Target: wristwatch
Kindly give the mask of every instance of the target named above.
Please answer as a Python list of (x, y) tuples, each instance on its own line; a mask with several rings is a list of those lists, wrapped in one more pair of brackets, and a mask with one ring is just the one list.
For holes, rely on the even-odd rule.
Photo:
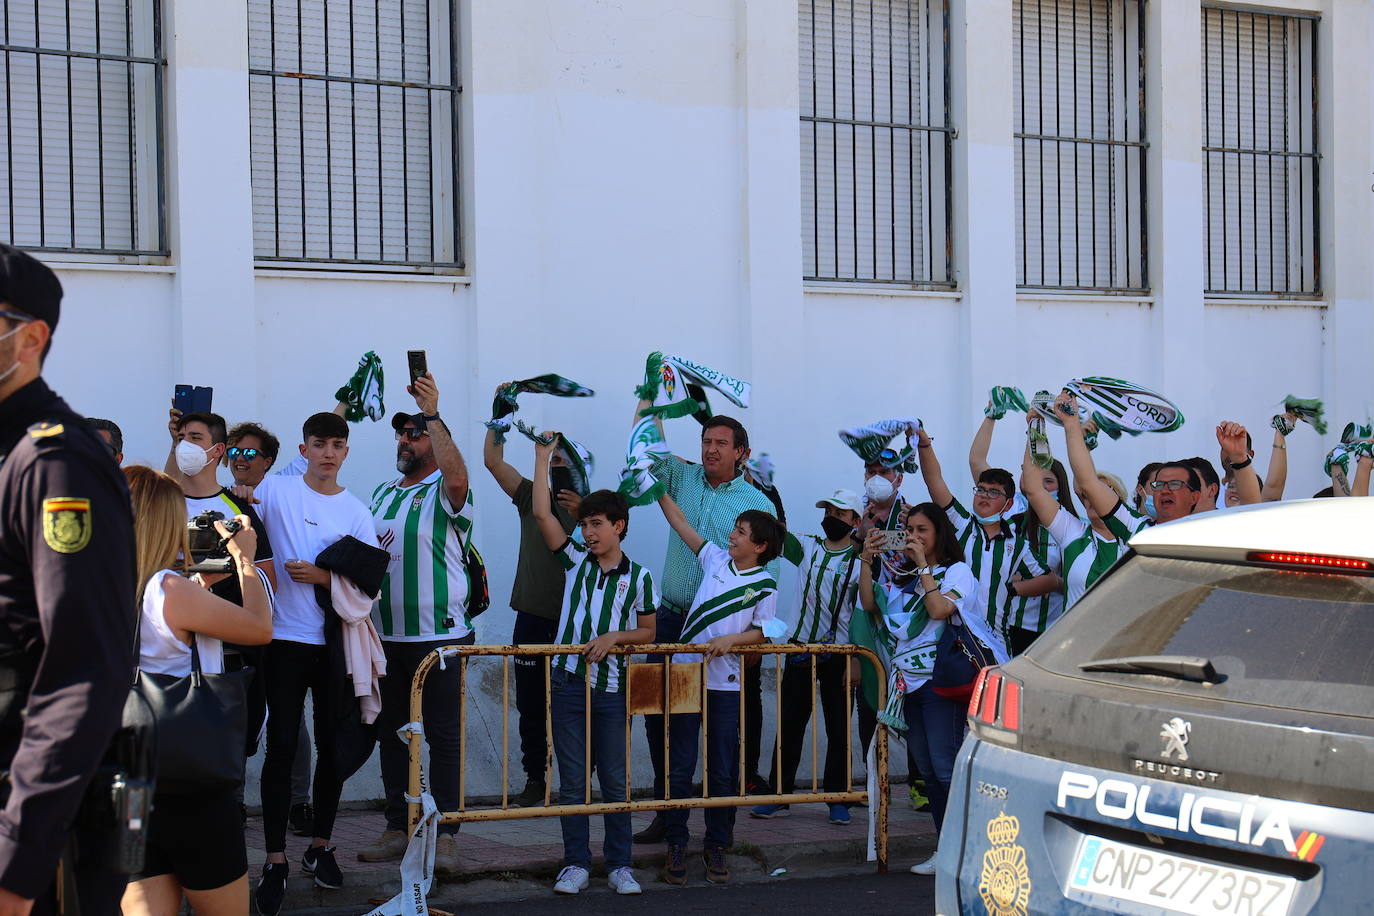
[(433, 415), (422, 415), (422, 419), (426, 424), (436, 421), (440, 419), (440, 415), (441, 414), (437, 413)]

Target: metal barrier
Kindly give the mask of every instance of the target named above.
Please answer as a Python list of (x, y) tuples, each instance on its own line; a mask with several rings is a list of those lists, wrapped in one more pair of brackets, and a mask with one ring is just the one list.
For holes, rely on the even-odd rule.
[[(460, 766), (458, 811), (440, 812), (441, 824), (562, 816), (775, 804), (826, 803), (856, 803), (876, 805), (875, 849), (879, 873), (887, 872), (888, 752), (886, 728), (876, 726), (876, 800), (866, 791), (818, 792), (817, 652), (858, 658), (872, 667), (878, 682), (878, 710), (885, 706), (886, 680), (880, 660), (871, 650), (853, 645), (815, 644), (764, 644), (735, 647), (730, 654), (775, 656), (780, 689), (785, 655), (810, 654), (810, 674), (812, 775), (810, 792), (782, 794), (781, 727), (775, 745), (775, 794), (747, 794), (744, 760), (746, 703), (739, 703), (740, 794), (708, 797), (707, 754), (702, 754), (702, 796), (672, 799), (667, 775), (670, 741), (666, 718), (663, 730), (665, 799), (631, 799), (631, 725), (634, 715), (701, 713), (703, 743), (707, 737), (705, 663), (671, 663), (673, 655), (704, 653), (705, 644), (652, 644), (612, 647), (611, 652), (622, 655), (658, 654), (665, 661), (626, 665), (625, 753), (626, 757), (625, 800), (591, 802), (591, 683), (584, 679), (587, 700), (584, 707), (585, 800), (583, 804), (551, 804), (553, 753), (551, 703), (546, 703), (545, 805), (512, 809), (509, 803), (511, 657), (542, 656), (547, 697), (549, 693), (553, 656), (579, 654), (582, 646), (542, 645), (501, 646), (457, 645), (440, 647), (425, 657), (418, 666), (411, 687), (410, 722), (422, 723), (422, 693), (425, 680), (434, 665), (456, 660), (460, 667)], [(465, 779), (468, 665), (470, 657), (502, 657), (502, 793), (499, 808), (468, 808)], [(407, 731), (409, 769), (407, 795), (418, 800), (424, 789), (422, 766), (422, 728)], [(846, 786), (852, 787), (852, 730), (846, 727)], [(417, 800), (408, 803), (409, 833), (413, 833), (422, 814)], [(856, 677), (846, 676), (845, 699), (851, 722)], [(781, 689), (775, 699), (775, 720), (781, 722)]]

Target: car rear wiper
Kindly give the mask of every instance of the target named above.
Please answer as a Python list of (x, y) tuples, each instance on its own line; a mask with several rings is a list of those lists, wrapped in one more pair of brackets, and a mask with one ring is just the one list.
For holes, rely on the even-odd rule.
[(1079, 669), (1086, 672), (1096, 671), (1161, 675), (1183, 680), (1212, 683), (1218, 682), (1219, 676), (1211, 660), (1203, 657), (1176, 655), (1155, 655), (1151, 656), (1134, 656), (1099, 660), (1080, 664)]

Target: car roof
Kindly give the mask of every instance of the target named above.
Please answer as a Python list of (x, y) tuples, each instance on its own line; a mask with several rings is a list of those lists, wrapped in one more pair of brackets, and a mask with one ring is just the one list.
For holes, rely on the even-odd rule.
[(1374, 496), (1299, 500), (1259, 504), (1209, 512), (1144, 529), (1129, 540), (1132, 547), (1177, 547), (1280, 551), (1326, 554), (1374, 560)]

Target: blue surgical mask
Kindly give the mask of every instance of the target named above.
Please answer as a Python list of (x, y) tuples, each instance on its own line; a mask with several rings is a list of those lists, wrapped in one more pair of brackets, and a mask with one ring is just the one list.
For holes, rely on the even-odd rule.
[(1155, 504), (1155, 500), (1153, 495), (1147, 495), (1144, 500), (1141, 507), (1144, 514), (1152, 519), (1157, 517), (1157, 510)]
[(980, 524), (994, 524), (1003, 521), (1003, 516), (1000, 514), (989, 516), (981, 516), (974, 513), (974, 517)]

